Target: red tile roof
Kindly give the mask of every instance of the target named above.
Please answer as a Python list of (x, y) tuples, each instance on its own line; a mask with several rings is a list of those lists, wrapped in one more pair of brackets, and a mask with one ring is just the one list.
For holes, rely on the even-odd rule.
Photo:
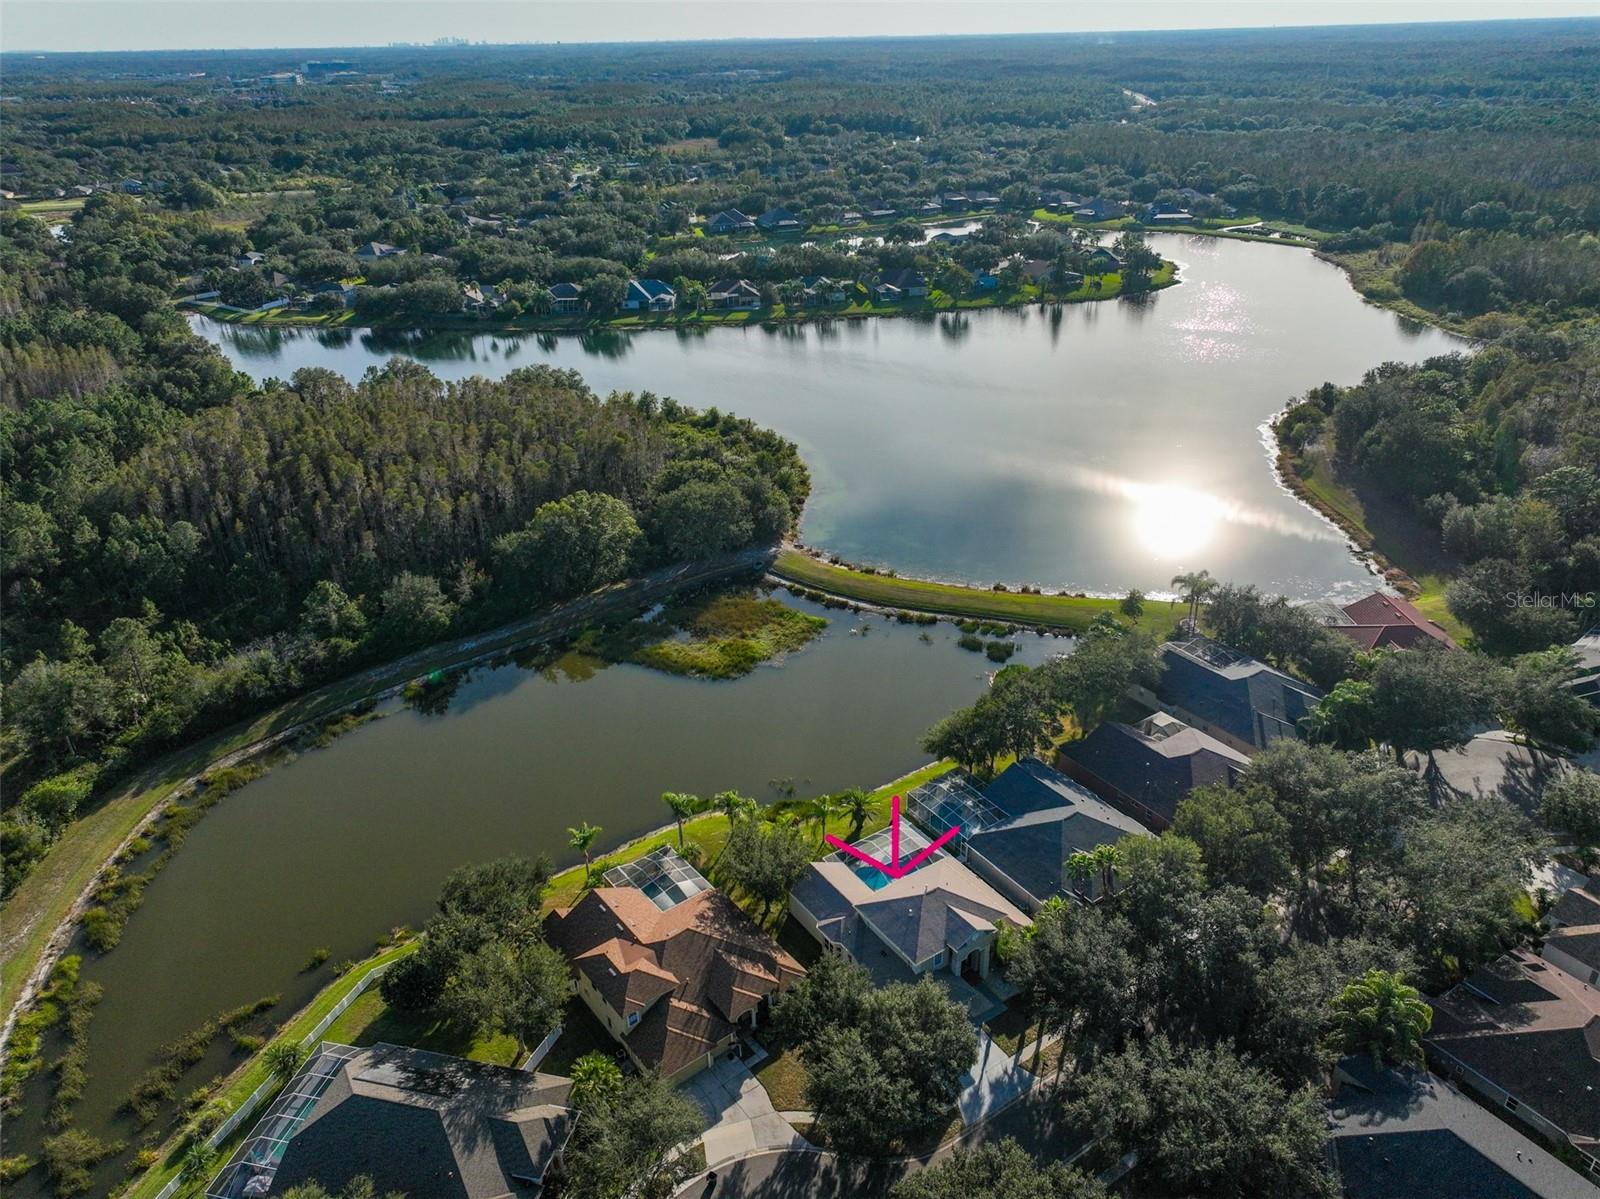
[(1354, 640), (1364, 648), (1409, 648), (1421, 643), (1425, 637), (1455, 649), (1455, 643), (1444, 630), (1404, 598), (1375, 592), (1342, 608), (1353, 624), (1330, 626)]

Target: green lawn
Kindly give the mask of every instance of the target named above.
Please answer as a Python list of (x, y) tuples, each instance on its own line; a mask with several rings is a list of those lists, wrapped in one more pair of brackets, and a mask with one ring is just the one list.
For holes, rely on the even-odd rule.
[(380, 1042), (407, 1045), (488, 1063), (510, 1066), (517, 1065), (517, 1049), (514, 1038), (506, 1034), (483, 1039), (466, 1027), (426, 1016), (400, 1012), (388, 1007), (375, 985), (363, 993), (330, 1027), (323, 1037), (328, 1041), (365, 1047)]
[(767, 1092), (774, 1108), (779, 1112), (808, 1110), (809, 1106), (806, 1096), (807, 1072), (797, 1053), (791, 1047), (774, 1052), (752, 1070), (753, 1075)]
[[(1116, 599), (989, 590), (862, 571), (834, 565), (797, 550), (784, 549), (771, 570), (778, 578), (839, 597), (886, 607), (1052, 628), (1073, 632), (1083, 631), (1098, 614), (1109, 613), (1122, 619)], [(1175, 620), (1166, 603), (1148, 601), (1136, 625), (1143, 631), (1161, 636), (1171, 629)]]

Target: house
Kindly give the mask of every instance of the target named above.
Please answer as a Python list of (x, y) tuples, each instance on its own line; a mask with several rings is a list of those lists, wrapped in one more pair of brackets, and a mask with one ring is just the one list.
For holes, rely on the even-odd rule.
[(355, 257), (362, 260), (374, 260), (399, 255), (405, 253), (402, 249), (390, 244), (371, 241), (360, 246), (355, 252)]
[(1120, 272), (1123, 265), (1122, 260), (1110, 251), (1102, 247), (1096, 247), (1089, 252), (1088, 260), (1089, 268), (1094, 273), (1111, 273)]
[(992, 193), (981, 191), (968, 193), (968, 203), (971, 208), (984, 208), (997, 207), (1001, 202), (1000, 197)]
[(720, 236), (752, 231), (756, 226), (755, 220), (736, 209), (729, 209), (717, 213), (706, 221), (705, 230), (708, 234)]
[(310, 290), (314, 299), (320, 299), (326, 297), (333, 297), (342, 305), (348, 307), (353, 303), (357, 289), (353, 286), (337, 281), (328, 281), (316, 285)]
[(813, 305), (845, 303), (848, 297), (847, 282), (834, 280), (821, 276), (802, 276), (799, 281), (804, 291), (806, 303)]
[(561, 282), (550, 286), (547, 290), (551, 305), (551, 312), (559, 314), (575, 314), (583, 312), (586, 308), (586, 304), (582, 297), (582, 286), (568, 282)]
[(944, 210), (941, 204), (936, 200), (929, 200), (920, 205), (918, 209), (919, 216), (939, 216)]
[(120, 186), (122, 191), (126, 194), (134, 195), (143, 194), (146, 189), (145, 183), (140, 180), (131, 178), (123, 180)]
[(956, 825), (963, 829), (955, 842), (957, 856), (973, 871), (1027, 913), (1036, 913), (1048, 899), (1071, 896), (1091, 903), (1101, 896), (1102, 880), (1098, 877), (1086, 879), (1070, 877), (1063, 864), (1075, 853), (1087, 853), (1130, 836), (1147, 835), (1147, 830), (1132, 818), (1116, 810), (1071, 779), (1034, 758), (1021, 758), (980, 791), (962, 776), (944, 776), (914, 790), (906, 797), (907, 811), (927, 835), (935, 836)]
[(564, 1151), (580, 1117), (569, 1104), (570, 1079), (515, 1069), (384, 1043), (362, 1048), (324, 1043), (275, 1101), (208, 1190), (208, 1195), (259, 1196), (314, 1183), (330, 1194), (343, 1194), (358, 1179), (370, 1180), (376, 1192), (472, 1199), (532, 1199), (562, 1166)]
[(841, 225), (850, 226), (856, 225), (861, 223), (863, 219), (863, 215), (861, 212), (852, 210), (843, 212), (840, 219)]
[(1594, 1185), (1453, 1087), (1447, 1080), (1418, 1069), (1375, 1066), (1367, 1056), (1343, 1058), (1334, 1071), (1335, 1093), (1329, 1105), (1330, 1158), (1346, 1199), (1457, 1199), (1579, 1199), (1595, 1195)]
[(1121, 202), (1100, 198), (1095, 198), (1074, 208), (1073, 215), (1076, 219), (1095, 222), (1119, 219), (1126, 214), (1126, 206)]
[(1196, 786), (1231, 783), (1249, 760), (1242, 752), (1164, 712), (1157, 712), (1135, 725), (1105, 721), (1085, 737), (1061, 745), (1055, 762), (1060, 770), (1124, 812), (1159, 832), (1172, 824), (1179, 804)]
[(1311, 611), (1327, 626), (1348, 637), (1364, 650), (1383, 648), (1411, 648), (1431, 641), (1454, 649), (1457, 645), (1442, 628), (1402, 597), (1375, 592), (1363, 598), (1342, 606), (1326, 603), (1309, 606)]
[(981, 269), (973, 273), (973, 290), (978, 291), (996, 291), (999, 287), (1000, 281), (998, 276), (985, 269)]
[(676, 295), (672, 288), (663, 281), (652, 279), (629, 279), (621, 306), (623, 310), (666, 312), (675, 309)]
[(1039, 203), (1048, 210), (1057, 211), (1063, 210), (1074, 211), (1083, 206), (1088, 202), (1087, 198), (1080, 195), (1059, 189), (1044, 189), (1039, 194)]
[(1193, 222), (1194, 218), (1191, 212), (1179, 205), (1168, 203), (1149, 204), (1143, 211), (1142, 219), (1151, 223), (1173, 223), (1184, 224)]
[(880, 277), (880, 285), (885, 284), (897, 289), (905, 297), (926, 297), (929, 293), (929, 287), (924, 275), (912, 268), (901, 268), (885, 272)]
[(1280, 738), (1300, 736), (1300, 723), (1323, 697), (1323, 691), (1202, 635), (1184, 641), (1165, 643), (1159, 651), (1164, 668), (1156, 693), (1134, 687), (1132, 697), (1152, 708), (1164, 708), (1179, 719), (1244, 754), (1255, 754)]
[(1565, 891), (1547, 915), (1552, 927), (1557, 929), (1576, 926), (1582, 926), (1600, 923), (1600, 876), (1594, 876)]
[(668, 846), (618, 872), (607, 872), (607, 884), (584, 893), (573, 906), (553, 912), (546, 922), (547, 940), (566, 955), (574, 973), (576, 992), (637, 1065), (678, 1083), (735, 1048), (740, 1030), (753, 1030), (766, 1013), (771, 998), (804, 976), (803, 967), (724, 894), (712, 887)]
[[(867, 968), (879, 986), (934, 973), (961, 998), (975, 1001), (980, 993), (960, 978), (986, 979), (996, 966), (994, 948), (999, 920), (1021, 928), (1032, 924), (1027, 915), (956, 858), (940, 849), (909, 873), (896, 878), (842, 851), (812, 864), (790, 895), (790, 913), (828, 952), (843, 953)], [(901, 822), (900, 849), (903, 861), (914, 857), (932, 844), (913, 824)], [(883, 863), (891, 859), (891, 833), (886, 829), (857, 843), (856, 848)]]
[(899, 302), (903, 297), (901, 289), (887, 282), (880, 281), (871, 287), (874, 302), (879, 304)]
[(1554, 928), (1544, 936), (1542, 958), (1592, 988), (1600, 986), (1600, 915), (1591, 914), (1587, 923), (1574, 923)]
[(707, 289), (707, 308), (715, 310), (754, 310), (762, 307), (760, 290), (747, 279), (724, 279), (715, 282)]
[(1550, 1139), (1567, 1141), (1583, 1159), (1586, 1172), (1600, 1180), (1600, 991), (1524, 950), (1515, 950), (1473, 974), (1430, 1003), (1435, 1017), (1424, 1047), (1437, 1068)]
[(263, 252), (248, 251), (238, 256), (235, 260), (235, 264), (242, 268), (251, 268), (263, 264), (266, 260), (266, 256)]
[(774, 207), (761, 214), (756, 223), (761, 229), (772, 232), (798, 232), (804, 229), (804, 223), (797, 214), (783, 207)]
[(870, 220), (878, 221), (891, 219), (897, 216), (897, 209), (886, 207), (870, 209), (867, 215)]
[(503, 295), (495, 288), (474, 283), (462, 284), (463, 308), (475, 311), (499, 308), (504, 301)]
[[(1042, 287), (1056, 287), (1058, 272), (1054, 262), (1038, 259), (1021, 260), (1022, 271), (1034, 285)], [(1084, 278), (1082, 274), (1068, 270), (1061, 274), (1060, 287), (1077, 287), (1082, 285)]]
[(939, 201), (940, 208), (947, 211), (964, 211), (971, 205), (967, 194), (957, 192), (944, 194)]

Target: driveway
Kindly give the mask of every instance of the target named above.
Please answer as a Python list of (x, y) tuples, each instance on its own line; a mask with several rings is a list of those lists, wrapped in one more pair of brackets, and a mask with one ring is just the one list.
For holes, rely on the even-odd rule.
[(702, 1071), (682, 1086), (682, 1091), (701, 1108), (710, 1125), (702, 1138), (708, 1166), (767, 1150), (803, 1149), (808, 1145), (785, 1119), (776, 1113), (765, 1090), (741, 1061), (719, 1060), (715, 1065)]
[(1023, 1068), (980, 1027), (978, 1031), (979, 1049), (974, 1065), (962, 1078), (963, 1088), (957, 1098), (957, 1105), (965, 1125), (973, 1126), (1006, 1107), (1030, 1090), (1037, 1077)]

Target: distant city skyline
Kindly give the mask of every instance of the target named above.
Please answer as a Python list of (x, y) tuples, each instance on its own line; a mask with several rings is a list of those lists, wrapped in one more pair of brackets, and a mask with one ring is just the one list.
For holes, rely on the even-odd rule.
[(356, 48), (457, 39), (495, 44), (640, 42), (690, 40), (1044, 33), (1106, 33), (1163, 30), (1317, 26), (1600, 16), (1600, 0), (1331, 0), (1323, 3), (1294, 3), (1281, 0), (1144, 0), (1099, 8), (1061, 0), (815, 0), (803, 6), (735, 0), (522, 0), (281, 0), (268, 6), (193, 0), (8, 0), (0, 17), (0, 51), (21, 52), (240, 49)]

